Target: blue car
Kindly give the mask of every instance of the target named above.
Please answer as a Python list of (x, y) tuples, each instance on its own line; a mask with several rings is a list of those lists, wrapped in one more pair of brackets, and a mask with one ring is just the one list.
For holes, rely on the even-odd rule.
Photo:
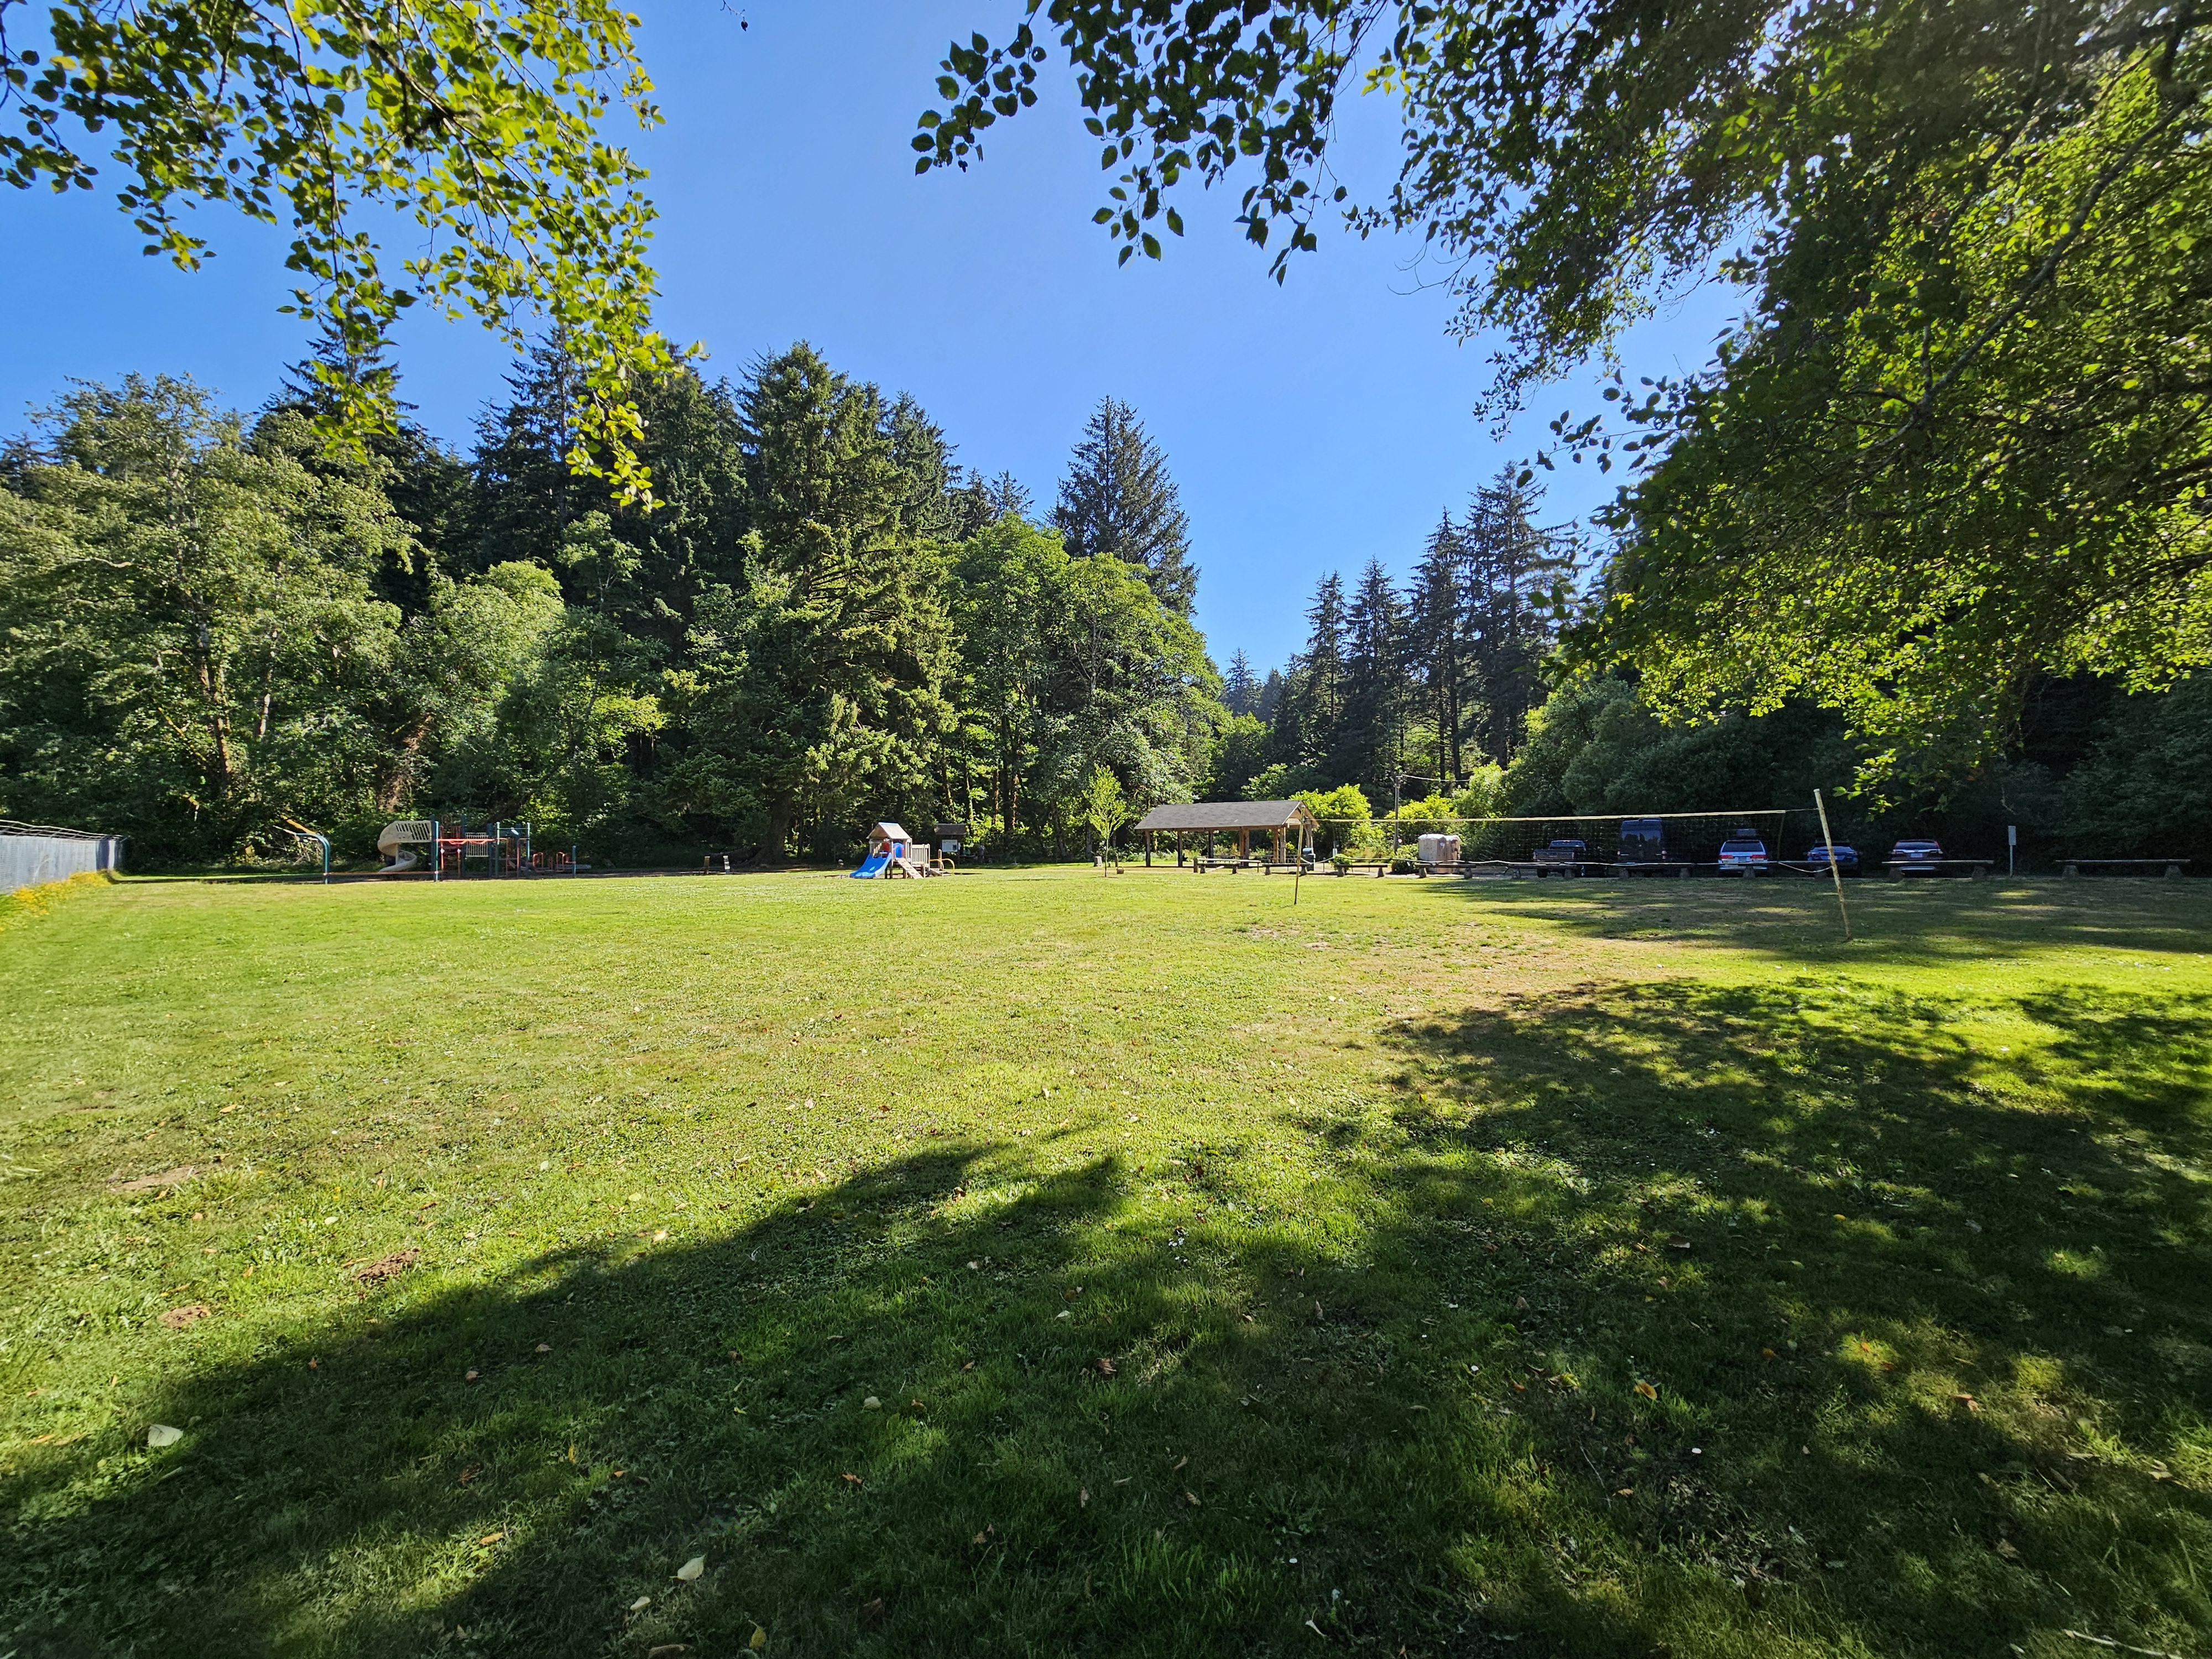
[(1805, 862), (1824, 868), (1832, 861), (1838, 873), (1857, 874), (1861, 860), (1854, 848), (1847, 845), (1817, 844), (1809, 849), (1805, 856)]

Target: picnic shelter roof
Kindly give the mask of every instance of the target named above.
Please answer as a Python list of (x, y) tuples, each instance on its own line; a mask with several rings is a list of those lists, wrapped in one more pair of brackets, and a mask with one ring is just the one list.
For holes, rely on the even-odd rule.
[(1215, 801), (1155, 806), (1134, 828), (1139, 831), (1274, 831), (1296, 824), (1318, 830), (1319, 821), (1304, 801), (1290, 799), (1262, 801)]

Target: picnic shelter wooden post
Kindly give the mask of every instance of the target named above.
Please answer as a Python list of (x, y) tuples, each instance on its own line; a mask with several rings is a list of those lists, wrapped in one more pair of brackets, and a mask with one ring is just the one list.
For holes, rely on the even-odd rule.
[(1155, 806), (1134, 826), (1149, 838), (1164, 832), (1176, 836), (1178, 867), (1183, 863), (1187, 843), (1194, 843), (1191, 862), (1199, 872), (1218, 861), (1214, 855), (1218, 839), (1225, 834), (1236, 836), (1237, 865), (1249, 866), (1252, 862), (1252, 841), (1256, 835), (1267, 838), (1266, 869), (1300, 862), (1313, 845), (1320, 823), (1303, 800), (1284, 799), (1256, 802), (1215, 801)]

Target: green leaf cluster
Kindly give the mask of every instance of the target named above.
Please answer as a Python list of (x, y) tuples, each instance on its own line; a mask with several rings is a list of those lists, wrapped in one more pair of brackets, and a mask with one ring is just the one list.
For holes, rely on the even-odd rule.
[[(1632, 477), (1604, 520), (1620, 544), (1597, 599), (1566, 636), (1571, 663), (1638, 675), (1649, 707), (1677, 719), (1809, 699), (1843, 714), (1862, 739), (1861, 781), (1894, 793), (1975, 773), (2015, 740), (2030, 690), (2046, 676), (2112, 675), (2148, 691), (2207, 663), (2208, 480), (2212, 480), (2212, 178), (2207, 159), (2208, 14), (2160, 0), (1751, 0), (1683, 5), (1620, 0), (1271, 0), (1177, 7), (1158, 0), (1037, 0), (1006, 46), (956, 48), (918, 144), (926, 164), (965, 164), (994, 121), (1017, 110), (1051, 39), (1066, 57), (1115, 184), (1098, 216), (1129, 254), (1186, 173), (1209, 185), (1245, 168), (1244, 223), (1283, 268), (1324, 209), (1342, 208), (1353, 228), (1417, 234), (1462, 298), (1457, 331), (1500, 339), (1491, 408), (1504, 412), (1689, 285), (1719, 276), (1741, 286), (1748, 310), (1705, 370), (1680, 380), (1607, 387), (1608, 412), (1561, 415), (1540, 465), (1628, 462)], [(1328, 172), (1340, 95), (1353, 86), (1399, 105), (1401, 163), (1393, 186), (1372, 203), (1349, 204)]]
[[(1622, 540), (1599, 606), (1569, 638), (1578, 659), (1634, 667), (1652, 706), (1679, 715), (1727, 706), (1763, 712), (1801, 696), (1844, 712), (1867, 748), (1863, 776), (1887, 788), (1971, 774), (2014, 740), (2025, 700), (2043, 675), (2109, 675), (2149, 691), (2212, 659), (2212, 254), (2195, 228), (2212, 220), (2212, 184), (2198, 103), (2143, 52), (2094, 83), (2093, 101), (2008, 143), (1951, 147), (1884, 179), (1839, 176), (1808, 186), (1790, 251), (1773, 262), (1756, 308), (1711, 374), (1663, 388), (1631, 411), (1626, 428), (1649, 463), (1609, 515)], [(2202, 52), (2185, 52), (2175, 72), (2202, 67)]]
[[(600, 131), (618, 105), (642, 125), (659, 120), (632, 40), (635, 17), (603, 0), (421, 0), (401, 7), (319, 0), (276, 5), (250, 0), (156, 0), (125, 6), (77, 0), (49, 8), (44, 50), (9, 40), (7, 15), (21, 0), (0, 0), (0, 106), (21, 123), (0, 132), (0, 182), (90, 190), (100, 170), (90, 153), (96, 139), (125, 173), (117, 200), (146, 240), (145, 251), (194, 269), (210, 251), (186, 210), (216, 202), (292, 232), (293, 309), (319, 322), (356, 362), (373, 362), (400, 311), (423, 301), (455, 319), (473, 316), (520, 348), (532, 317), (560, 331), (580, 368), (569, 464), (607, 477), (624, 497), (649, 501), (652, 483), (636, 453), (642, 429), (632, 398), (639, 380), (666, 373), (674, 357), (650, 322), (655, 279), (646, 256), (654, 211), (640, 191), (645, 170)], [(390, 369), (354, 376), (327, 362), (315, 370), (329, 398), (316, 416), (325, 443), (357, 451), (365, 434), (391, 428), (394, 415)], [(422, 252), (390, 268), (366, 222), (392, 213), (420, 228)]]

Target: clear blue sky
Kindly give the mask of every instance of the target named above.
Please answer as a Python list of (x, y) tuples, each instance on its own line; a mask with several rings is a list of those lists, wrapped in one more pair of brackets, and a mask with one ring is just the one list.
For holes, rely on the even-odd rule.
[[(1188, 232), (1162, 262), (1115, 266), (1114, 247), (1089, 219), (1106, 185), (1066, 88), (997, 129), (982, 162), (966, 172), (915, 176), (909, 141), (951, 33), (1005, 28), (1018, 9), (1006, 0), (756, 0), (739, 15), (706, 0), (647, 0), (641, 41), (666, 120), (634, 144), (653, 173), (664, 331), (710, 349), (705, 373), (738, 374), (755, 356), (805, 337), (842, 370), (917, 396), (957, 445), (963, 464), (1015, 473), (1047, 505), (1088, 411), (1107, 393), (1131, 403), (1166, 453), (1192, 521), (1200, 623), (1220, 663), (1242, 647), (1261, 667), (1280, 665), (1303, 636), (1302, 610), (1318, 576), (1377, 557), (1402, 573), (1440, 514), (1530, 447), (1560, 407), (1595, 404), (1589, 383), (1555, 388), (1501, 445), (1471, 413), (1486, 379), (1487, 348), (1446, 338), (1450, 301), (1413, 262), (1415, 246), (1328, 233), (1279, 289), (1232, 224), (1235, 189), (1182, 201)], [(138, 254), (139, 239), (112, 204), (112, 167), (104, 193), (0, 195), (0, 310), (9, 320), (0, 368), (0, 426), (11, 430), (72, 377), (111, 380), (133, 370), (191, 374), (237, 407), (259, 403), (304, 346), (299, 323), (276, 313), (289, 289), (279, 236), (213, 210), (203, 215), (220, 256), (192, 276)], [(507, 363), (495, 340), (472, 325), (410, 319), (399, 342), (403, 392), (433, 432), (462, 447)], [(1639, 372), (1673, 372), (1704, 362), (1724, 302), (1704, 295), (1635, 334), (1627, 355)], [(1355, 188), (1388, 179), (1392, 127), (1380, 106), (1353, 111), (1340, 165)], [(1565, 520), (1600, 499), (1597, 479), (1570, 472), (1552, 485), (1550, 516)]]

